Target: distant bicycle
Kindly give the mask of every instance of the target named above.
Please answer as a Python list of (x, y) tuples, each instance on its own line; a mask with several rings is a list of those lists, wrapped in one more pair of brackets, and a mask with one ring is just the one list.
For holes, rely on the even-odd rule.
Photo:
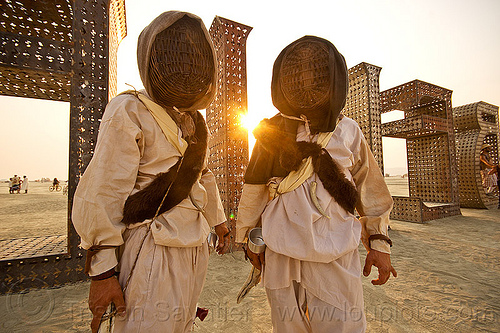
[(60, 192), (62, 189), (63, 188), (59, 185), (52, 185), (50, 186), (49, 187), (49, 191), (51, 192), (55, 191)]

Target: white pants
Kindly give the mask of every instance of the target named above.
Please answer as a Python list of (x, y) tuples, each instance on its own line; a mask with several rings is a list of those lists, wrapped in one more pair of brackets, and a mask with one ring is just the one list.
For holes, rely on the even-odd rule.
[[(208, 264), (209, 252), (207, 242), (199, 247), (178, 248), (156, 245), (150, 232), (146, 237), (128, 285), (124, 291), (125, 302), (127, 307), (127, 314), (125, 318), (115, 317), (114, 332), (167, 332), (178, 333), (191, 331), (194, 323), (197, 302), (202, 290), (206, 275)], [(139, 250), (140, 244), (147, 230), (146, 225), (133, 229), (127, 230), (124, 236), (125, 240), (125, 245), (120, 261), (120, 273), (119, 280), (123, 289)]]
[(327, 303), (316, 297), (303, 288), (300, 283), (293, 281), (288, 288), (274, 289), (265, 288), (271, 309), (271, 316), (274, 333), (317, 333), (321, 332), (330, 333), (341, 333), (339, 332), (351, 333), (364, 332), (366, 328), (366, 322), (364, 313), (364, 309), (339, 309)]

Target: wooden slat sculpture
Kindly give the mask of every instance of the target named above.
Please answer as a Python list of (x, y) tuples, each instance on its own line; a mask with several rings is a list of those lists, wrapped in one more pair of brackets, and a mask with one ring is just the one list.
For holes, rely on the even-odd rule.
[(482, 145), (486, 143), (492, 146), (490, 154), (495, 164), (499, 164), (499, 156), (498, 152), (499, 144), (499, 136), (498, 107), (481, 101), (453, 108), (453, 114), (456, 144), (458, 169), (459, 171), (458, 175), (460, 194), (460, 206), (472, 208), (497, 208), (498, 204), (498, 189), (495, 190), (494, 195), (487, 195), (482, 185), (479, 158)]

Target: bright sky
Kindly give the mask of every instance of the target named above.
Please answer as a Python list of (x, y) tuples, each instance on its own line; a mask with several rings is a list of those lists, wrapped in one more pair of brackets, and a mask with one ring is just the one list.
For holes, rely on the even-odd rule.
[[(453, 107), (479, 101), (483, 101), (500, 106), (500, 7), (500, 0), (388, 0), (270, 1), (255, 0), (251, 2), (191, 0), (126, 0), (126, 12), (128, 35), (121, 43), (118, 54), (118, 91), (129, 89), (124, 83), (133, 84), (138, 90), (142, 85), (137, 71), (136, 52), (137, 38), (141, 30), (153, 19), (163, 11), (178, 10), (191, 12), (201, 17), (208, 29), (216, 15), (253, 27), (247, 41), (248, 115), (257, 119), (271, 116), (276, 113), (271, 101), (270, 86), (273, 62), (283, 48), (293, 41), (305, 35), (316, 35), (330, 40), (346, 58), (348, 68), (363, 61), (382, 67), (379, 86), (384, 90), (417, 79), (453, 90)], [(16, 131), (1, 136), (1, 152), (4, 162), (0, 166), (0, 179), (27, 172), (34, 175), (41, 172), (51, 178), (50, 171), (55, 165), (49, 159), (32, 159), (21, 164), (12, 154), (34, 156), (35, 152), (30, 150), (41, 137), (28, 130), (22, 131), (25, 120), (16, 106), (16, 111), (6, 127)], [(397, 149), (384, 149), (385, 168), (406, 168), (404, 142), (392, 143)], [(2, 98), (0, 105), (0, 116), (4, 119), (6, 113), (12, 114), (12, 107), (6, 105)], [(13, 146), (17, 147), (15, 154), (5, 148)], [(26, 112), (39, 112), (41, 107)], [(30, 138), (32, 143), (23, 143)]]
[[(248, 114), (255, 126), (260, 119), (274, 115), (276, 111), (272, 104), (270, 90), (272, 68), (274, 61), (282, 49), (293, 41), (305, 35), (316, 35), (330, 40), (344, 56), (349, 68), (363, 61), (382, 67), (380, 78), (380, 89), (385, 90), (412, 80), (418, 79), (453, 90), (453, 105), (458, 106), (482, 100), (495, 105), (500, 105), (500, 19), (500, 0), (469, 1), (465, 0), (399, 0), (267, 1), (260, 0), (249, 2), (246, 8), (241, 2), (227, 1), (188, 1), (126, 0), (128, 35), (119, 46), (118, 90), (127, 89), (125, 82), (133, 84), (137, 88), (141, 83), (137, 70), (135, 54), (137, 38), (143, 28), (162, 11), (179, 10), (191, 12), (201, 17), (208, 28), (216, 15), (253, 27), (247, 39)], [(406, 168), (406, 156), (405, 139), (383, 138), (384, 154), (384, 164), (386, 172), (402, 174)]]

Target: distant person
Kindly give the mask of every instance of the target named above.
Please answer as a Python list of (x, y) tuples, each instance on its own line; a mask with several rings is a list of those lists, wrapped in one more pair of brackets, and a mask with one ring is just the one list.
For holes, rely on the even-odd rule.
[(482, 181), (482, 184), (485, 190), (487, 195), (492, 195), (494, 190), (497, 185), (497, 175), (494, 171), (496, 170), (496, 166), (493, 162), (491, 155), (491, 145), (486, 143), (481, 146), (480, 159), (480, 169)]
[(57, 178), (54, 178), (53, 182), (53, 186), (55, 187), (59, 186), (60, 182)]
[(13, 192), (13, 187), (12, 189), (13, 181), (13, 177), (10, 177), (9, 180), (9, 193), (12, 194)]
[(29, 193), (28, 192), (28, 187), (29, 183), (28, 181), (28, 177), (24, 175), (23, 178), (22, 182), (21, 183), (21, 191), (24, 191), (25, 194)]
[(17, 192), (19, 195), (20, 191), (20, 187), (21, 179), (17, 175), (14, 175), (13, 179), (12, 177), (12, 193), (13, 193)]
[(491, 175), (495, 175), (497, 178), (497, 186), (499, 193), (499, 200), (498, 209), (500, 209), (500, 176), (499, 178), (500, 167), (499, 165), (495, 165), (488, 174)]

